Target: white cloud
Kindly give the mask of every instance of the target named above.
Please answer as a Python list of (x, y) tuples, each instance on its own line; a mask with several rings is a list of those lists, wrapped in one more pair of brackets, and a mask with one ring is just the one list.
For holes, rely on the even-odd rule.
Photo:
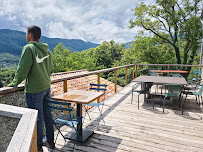
[[(128, 21), (133, 18), (133, 14), (130, 10), (135, 7), (135, 0), (107, 0), (103, 1), (99, 0), (77, 0), (73, 1), (69, 0), (28, 0), (23, 0), (19, 1), (13, 0), (1, 0), (0, 5), (0, 16), (4, 17), (4, 23), (7, 17), (7, 24), (8, 28), (21, 30), (26, 31), (27, 26), (32, 25), (39, 25), (42, 29), (42, 34), (49, 37), (65, 38), (70, 39), (81, 39), (87, 41), (98, 43), (102, 43), (103, 41), (107, 41), (114, 40), (119, 43), (123, 42), (127, 42), (134, 39), (133, 38), (136, 34), (136, 30), (134, 29), (129, 30), (129, 25)], [(4, 26), (0, 24), (0, 28), (3, 28)], [(15, 21), (15, 27), (13, 24)], [(1, 17), (0, 20), (1, 23)]]

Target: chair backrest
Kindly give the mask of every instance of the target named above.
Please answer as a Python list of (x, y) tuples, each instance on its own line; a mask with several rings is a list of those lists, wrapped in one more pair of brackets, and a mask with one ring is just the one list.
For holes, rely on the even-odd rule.
[(153, 82), (145, 82), (141, 84), (144, 86), (140, 87), (143, 89), (141, 90), (148, 91), (149, 91), (151, 87), (153, 84)]
[(198, 76), (198, 79), (201, 75), (202, 71), (200, 70), (193, 70), (192, 78), (197, 78)]
[(201, 70), (193, 70), (193, 74), (198, 73), (196, 74), (201, 74)]
[(183, 78), (184, 77), (180, 74), (171, 74), (171, 77), (179, 77)]
[(177, 97), (179, 97), (181, 93), (181, 86), (183, 85), (172, 84), (168, 84), (168, 96)]
[[(71, 104), (72, 103), (62, 102), (50, 100), (48, 100), (49, 108), (58, 110), (62, 111), (60, 110), (64, 111), (68, 111), (70, 113), (72, 110), (71, 106), (70, 108)], [(61, 107), (63, 106), (67, 106), (67, 108)]]
[(158, 73), (150, 72), (150, 76), (159, 76), (159, 74)]
[(105, 95), (107, 88), (106, 90), (107, 85), (100, 84), (96, 84), (90, 83), (90, 88), (88, 89), (93, 90), (104, 91), (104, 98), (105, 100)]

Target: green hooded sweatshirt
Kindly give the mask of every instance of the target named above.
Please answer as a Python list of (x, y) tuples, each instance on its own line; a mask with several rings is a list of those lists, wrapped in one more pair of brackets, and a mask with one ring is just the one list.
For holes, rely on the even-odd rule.
[(50, 78), (53, 67), (50, 52), (48, 48), (48, 44), (32, 41), (31, 41), (26, 45), (24, 46), (21, 57), (14, 79), (11, 84), (10, 86), (13, 87), (17, 87), (25, 78), (25, 92), (28, 93), (38, 93), (50, 88), (51, 81)]

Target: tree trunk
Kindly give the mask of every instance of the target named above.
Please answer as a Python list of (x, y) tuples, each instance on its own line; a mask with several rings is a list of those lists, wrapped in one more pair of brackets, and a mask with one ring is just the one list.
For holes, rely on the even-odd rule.
[(176, 60), (177, 64), (181, 64), (180, 54), (179, 47), (175, 46), (174, 45), (176, 56)]

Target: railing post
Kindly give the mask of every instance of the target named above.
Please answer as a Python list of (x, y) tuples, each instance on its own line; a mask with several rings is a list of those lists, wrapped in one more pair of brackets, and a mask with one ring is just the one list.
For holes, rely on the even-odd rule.
[(125, 78), (125, 87), (127, 84), (127, 68), (129, 67), (126, 67)]
[(115, 94), (117, 91), (117, 68), (115, 71), (115, 84), (114, 82), (115, 86)]
[[(169, 71), (167, 74), (168, 78), (169, 76)], [(168, 71), (170, 68), (170, 66), (168, 66)]]
[[(67, 80), (64, 80), (64, 84), (63, 87), (64, 93), (67, 92)], [(66, 105), (64, 105), (64, 108), (68, 108), (68, 106)], [(64, 111), (64, 114), (68, 114), (68, 112), (66, 111)]]
[(132, 79), (134, 80), (135, 69), (135, 65), (133, 65), (133, 72)]
[(137, 78), (137, 64), (136, 67), (135, 78)]
[[(97, 84), (100, 84), (100, 73), (97, 74), (98, 77)], [(97, 103), (101, 102), (100, 101), (99, 97), (97, 100)], [(99, 90), (98, 89), (98, 91), (99, 91)]]
[(37, 124), (36, 122), (35, 126), (33, 140), (33, 145), (34, 143), (33, 148), (33, 152), (37, 152)]

